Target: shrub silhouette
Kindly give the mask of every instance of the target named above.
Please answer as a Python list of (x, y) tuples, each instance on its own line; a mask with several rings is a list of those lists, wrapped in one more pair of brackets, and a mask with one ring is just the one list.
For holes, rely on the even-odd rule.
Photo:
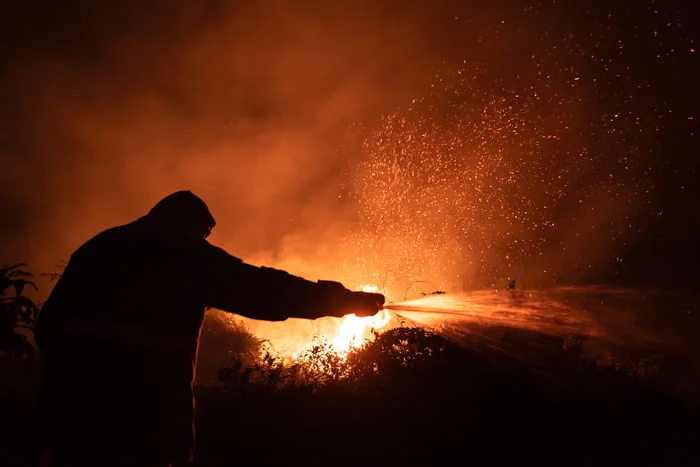
[(443, 358), (455, 346), (439, 335), (420, 328), (395, 328), (382, 333), (374, 332), (374, 339), (357, 348), (351, 350), (345, 355), (337, 353), (330, 344), (322, 338), (316, 338), (311, 346), (295, 360), (291, 362), (274, 353), (270, 348), (263, 345), (263, 352), (261, 357), (251, 365), (247, 365), (240, 359), (234, 360), (231, 365), (219, 370), (219, 378), (226, 388), (236, 393), (262, 390), (276, 392), (293, 389), (312, 393), (324, 388), (341, 385), (346, 387), (367, 384), (380, 379), (395, 378), (426, 368)]
[(16, 358), (34, 355), (34, 348), (28, 341), (26, 335), (16, 332), (21, 328), (33, 330), (40, 309), (33, 300), (23, 295), (26, 286), (30, 286), (37, 290), (36, 285), (31, 281), (26, 279), (33, 275), (22, 269), (26, 264), (20, 263), (10, 266), (4, 265), (0, 267), (0, 356), (4, 355)]
[(243, 367), (250, 367), (256, 363), (261, 353), (263, 341), (251, 333), (240, 320), (235, 317), (216, 310), (209, 310), (206, 314), (201, 333), (197, 369), (197, 382), (201, 385), (208, 385), (218, 381), (218, 373), (220, 369), (236, 365)]
[(5, 458), (5, 451), (9, 445), (16, 452), (31, 452), (27, 445), (31, 435), (31, 415), (39, 380), (38, 368), (35, 349), (28, 338), (33, 331), (39, 312), (39, 306), (30, 298), (23, 294), (27, 286), (37, 289), (31, 280), (32, 274), (24, 270), (25, 264), (21, 263), (8, 266), (4, 265), (0, 266), (0, 421), (0, 440), (0, 463), (10, 465), (12, 461)]

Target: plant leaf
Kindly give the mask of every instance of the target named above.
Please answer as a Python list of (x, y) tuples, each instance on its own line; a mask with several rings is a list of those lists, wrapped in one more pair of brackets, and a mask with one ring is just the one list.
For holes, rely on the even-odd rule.
[(39, 310), (37, 305), (29, 298), (25, 296), (18, 296), (13, 299), (16, 313), (22, 316), (23, 321), (26, 323), (33, 323), (36, 319), (38, 315)]
[(28, 281), (24, 279), (19, 279), (10, 281), (11, 282), (13, 287), (15, 288), (16, 296), (20, 296), (21, 295), (23, 291), (25, 286), (30, 285), (36, 290), (38, 291), (38, 289), (35, 284), (31, 281)]
[(14, 269), (21, 268), (21, 267), (25, 267), (28, 265), (25, 263), (17, 263), (11, 266), (3, 265), (0, 269), (0, 275), (3, 275), (11, 273)]

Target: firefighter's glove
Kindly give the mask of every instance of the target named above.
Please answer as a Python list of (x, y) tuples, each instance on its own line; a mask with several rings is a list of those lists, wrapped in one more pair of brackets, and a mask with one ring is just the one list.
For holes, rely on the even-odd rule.
[(318, 281), (319, 286), (322, 288), (325, 301), (327, 305), (327, 315), (341, 317), (353, 313), (359, 317), (371, 316), (377, 313), (382, 307), (385, 301), (385, 297), (381, 294), (350, 291), (341, 284), (337, 282), (329, 281)]

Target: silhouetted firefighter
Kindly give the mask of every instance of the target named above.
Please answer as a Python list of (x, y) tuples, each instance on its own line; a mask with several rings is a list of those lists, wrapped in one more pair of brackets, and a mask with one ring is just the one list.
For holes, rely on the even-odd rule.
[(101, 232), (75, 251), (42, 310), (35, 335), (44, 359), (44, 383), (40, 402), (39, 433), (46, 466), (164, 466), (191, 461), (194, 442), (194, 413), (193, 384), (200, 331), (206, 307), (214, 307), (260, 320), (283, 320), (289, 317), (316, 318), (323, 316), (342, 316), (351, 312), (363, 317), (377, 312), (384, 303), (383, 295), (349, 291), (337, 282), (324, 281), (312, 282), (275, 269), (249, 265), (206, 241), (215, 223), (206, 203), (189, 191), (179, 191), (161, 200), (147, 215), (131, 223)]

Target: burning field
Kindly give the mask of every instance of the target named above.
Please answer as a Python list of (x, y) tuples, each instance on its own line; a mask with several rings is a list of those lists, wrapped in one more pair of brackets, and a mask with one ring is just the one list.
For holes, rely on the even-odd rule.
[[(299, 320), (271, 323), (243, 320), (245, 326), (288, 357), (283, 366), (268, 359), (256, 368), (258, 380), (232, 363), (237, 357), (228, 345), (241, 339), (240, 320), (213, 310), (209, 314), (202, 339), (200, 365), (215, 357), (227, 370), (216, 374), (218, 384), (200, 386), (203, 435), (204, 462), (247, 459), (252, 462), (274, 462), (292, 451), (317, 466), (331, 461), (339, 465), (355, 465), (368, 455), (385, 466), (419, 462), (447, 462), (468, 449), (471, 454), (505, 465), (516, 465), (525, 457), (547, 465), (559, 463), (567, 451), (569, 465), (588, 465), (617, 455), (622, 461), (652, 458), (668, 465), (686, 465), (685, 460), (698, 458), (697, 405), (700, 401), (697, 302), (663, 291), (598, 287), (561, 287), (529, 290), (488, 290), (428, 295), (421, 298), (388, 305), (378, 316), (359, 320), (351, 316), (310, 321)], [(370, 439), (385, 440), (362, 451), (339, 452), (338, 443), (364, 442)], [(379, 332), (361, 346), (358, 339), (374, 327)], [(262, 449), (269, 437), (275, 438), (276, 451)]]
[[(278, 357), (290, 364), (303, 363), (313, 348), (322, 345), (324, 350), (343, 358), (351, 351), (360, 349), (379, 334), (398, 328), (423, 328), (488, 359), (515, 358), (534, 368), (545, 367), (550, 359), (571, 346), (580, 346), (580, 358), (604, 366), (619, 368), (662, 382), (667, 390), (684, 392), (700, 399), (700, 341), (697, 304), (675, 294), (663, 291), (598, 287), (560, 287), (547, 289), (521, 290), (492, 290), (434, 294), (407, 301), (389, 304), (374, 316), (362, 318), (351, 315), (340, 318), (327, 317), (314, 320), (291, 319), (281, 322), (258, 321), (213, 310), (209, 314), (202, 340), (201, 367), (213, 369), (205, 360), (211, 359), (224, 366), (239, 357), (242, 349), (232, 345), (242, 328), (264, 343), (260, 352)], [(548, 370), (552, 379), (559, 376)], [(214, 378), (213, 372), (204, 378)]]

